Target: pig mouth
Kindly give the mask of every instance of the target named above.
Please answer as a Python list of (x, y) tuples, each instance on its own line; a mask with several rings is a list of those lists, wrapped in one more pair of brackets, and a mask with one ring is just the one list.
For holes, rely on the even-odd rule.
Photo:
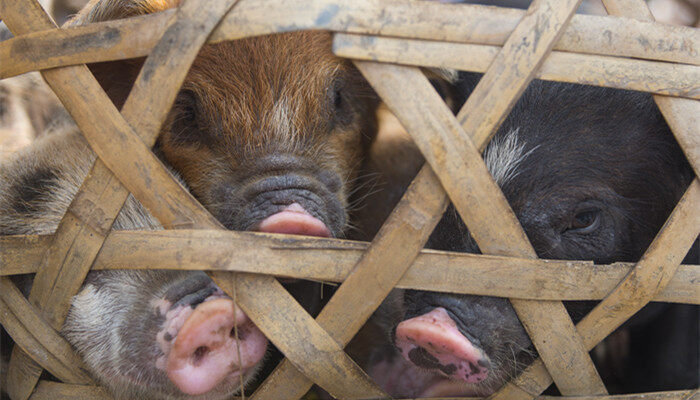
[(257, 224), (252, 230), (262, 232), (291, 234), (322, 237), (331, 237), (333, 236), (330, 230), (324, 222), (314, 216), (298, 203), (295, 202), (287, 206), (280, 211), (267, 217)]
[(373, 366), (370, 373), (389, 393), (395, 396), (428, 396), (481, 395), (485, 389), (483, 383), (488, 377), (492, 366), (488, 356), (459, 331), (456, 323), (444, 308), (438, 307), (427, 313), (403, 321), (397, 325), (394, 334), (394, 346), (400, 355), (390, 360), (381, 362)]
[(434, 370), (427, 370), (418, 367), (414, 364), (405, 360), (402, 356), (394, 355), (389, 359), (381, 361), (371, 366), (368, 370), (369, 375), (382, 389), (392, 397), (403, 398), (443, 397), (456, 396), (481, 396), (488, 395), (484, 388), (479, 385), (469, 384), (462, 380), (451, 379), (434, 372)]

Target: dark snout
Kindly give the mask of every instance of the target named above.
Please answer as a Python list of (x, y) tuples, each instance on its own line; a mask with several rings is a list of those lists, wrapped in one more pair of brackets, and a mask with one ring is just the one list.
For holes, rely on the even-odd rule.
[(323, 170), (303, 158), (287, 155), (275, 155), (262, 158), (256, 161), (250, 171), (250, 178), (245, 181), (241, 188), (242, 206), (239, 212), (239, 229), (326, 237), (339, 236), (346, 222), (345, 211), (338, 192), (341, 185), (341, 179), (337, 174)]

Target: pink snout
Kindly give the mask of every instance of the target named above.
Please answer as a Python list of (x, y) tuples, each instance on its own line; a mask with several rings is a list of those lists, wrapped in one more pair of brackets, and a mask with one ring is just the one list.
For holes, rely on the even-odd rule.
[(314, 217), (301, 206), (297, 203), (293, 203), (280, 212), (272, 215), (261, 221), (256, 230), (262, 232), (291, 234), (312, 236), (325, 237), (332, 237), (331, 233), (327, 226), (320, 220)]
[(395, 340), (396, 345), (404, 358), (418, 367), (435, 370), (444, 376), (472, 383), (478, 383), (487, 378), (489, 362), (488, 358), (481, 349), (475, 346), (463, 335), (459, 331), (456, 324), (450, 317), (444, 308), (439, 307), (423, 315), (402, 322), (397, 326)]
[(184, 393), (191, 395), (203, 394), (213, 389), (226, 378), (233, 377), (246, 373), (261, 361), (267, 348), (267, 339), (262, 333), (234, 303), (231, 299), (222, 298), (202, 303), (197, 306), (179, 331), (167, 360), (167, 374), (171, 381)]

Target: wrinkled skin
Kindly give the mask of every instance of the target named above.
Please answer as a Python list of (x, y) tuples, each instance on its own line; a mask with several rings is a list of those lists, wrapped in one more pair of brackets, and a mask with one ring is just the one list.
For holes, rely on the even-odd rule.
[[(338, 237), (343, 236), (347, 225), (348, 200), (362, 155), (372, 139), (376, 98), (353, 65), (332, 55), (330, 33), (303, 32), (267, 36), (204, 46), (193, 65), (158, 138), (155, 153), (205, 207), (228, 229)], [(154, 271), (92, 271), (74, 300), (63, 333), (84, 358), (91, 373), (118, 398), (181, 398), (224, 399), (254, 385), (257, 372), (263, 367), (267, 345), (265, 337), (217, 286), (201, 273)], [(53, 233), (95, 159), (74, 125), (30, 145), (0, 166), (0, 235)], [(144, 60), (129, 60), (89, 66), (118, 108), (122, 106)], [(81, 12), (71, 23), (76, 25), (158, 11), (177, 2), (103, 0), (91, 11)], [(131, 197), (115, 224), (115, 229), (162, 229), (159, 223)], [(298, 282), (287, 285), (300, 302), (312, 312), (319, 302), (318, 284)]]
[[(543, 258), (592, 260), (598, 263), (638, 260), (690, 182), (692, 172), (650, 96), (644, 94), (567, 84), (533, 81), (483, 154), (490, 171), (503, 191), (538, 255)], [(489, 395), (521, 371), (537, 354), (507, 298), (412, 291), (394, 291), (371, 319), (366, 336), (356, 341), (355, 355), (368, 365), (369, 373), (393, 396)], [(698, 306), (652, 303), (627, 322), (607, 346), (607, 353), (619, 354), (613, 373), (601, 358), (603, 374), (611, 392), (630, 392), (692, 388), (698, 385)], [(409, 138), (384, 138), (380, 135), (370, 151), (371, 158), (365, 169), (383, 174), (378, 185), (388, 188), (366, 201), (397, 203), (399, 193), (413, 177), (400, 171), (416, 171), (419, 163), (410, 158), (402, 163), (386, 162), (397, 153), (409, 155), (411, 146)], [(426, 245), (432, 249), (476, 253), (481, 252), (454, 208), (450, 206)], [(358, 225), (368, 228), (365, 239), (369, 239), (383, 217), (375, 210), (361, 210)], [(592, 308), (593, 302), (567, 302), (567, 308), (576, 322)], [(470, 379), (453, 367), (481, 360), (488, 374), (477, 367)], [(479, 79), (475, 74), (462, 74), (459, 86), (466, 97)], [(686, 262), (697, 263), (697, 250), (688, 255)], [(464, 355), (456, 363), (454, 357), (460, 350)], [(414, 346), (425, 345), (419, 355)], [(439, 335), (429, 332), (441, 326)], [(453, 323), (457, 329), (443, 327)], [(432, 325), (424, 323), (430, 316)]]

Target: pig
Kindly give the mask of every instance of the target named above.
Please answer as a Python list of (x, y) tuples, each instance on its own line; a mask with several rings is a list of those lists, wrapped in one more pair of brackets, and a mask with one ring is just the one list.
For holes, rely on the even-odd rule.
[(0, 159), (26, 146), (38, 137), (44, 134), (49, 134), (56, 130), (60, 130), (62, 125), (71, 123), (71, 119), (59, 101), (37, 72), (33, 72), (0, 81)]
[[(190, 70), (158, 138), (155, 153), (192, 194), (228, 229), (333, 237), (342, 237), (348, 224), (348, 201), (362, 156), (373, 138), (377, 103), (375, 95), (351, 63), (333, 56), (329, 32), (292, 32), (204, 46)], [(164, 271), (90, 271), (83, 287), (74, 299), (62, 333), (83, 357), (91, 374), (117, 398), (170, 399), (185, 398), (224, 399), (254, 385), (257, 372), (266, 364), (267, 338), (204, 273)], [(75, 125), (45, 137), (0, 165), (0, 235), (53, 233), (94, 160)], [(148, 0), (103, 0), (74, 18), (73, 25), (154, 12), (176, 6), (176, 1)], [(116, 105), (121, 108), (143, 59), (95, 64), (89, 67)], [(162, 229), (159, 223), (132, 197), (116, 220), (115, 229)], [(302, 297), (314, 298), (307, 285)], [(218, 332), (212, 337), (205, 335), (206, 330)]]
[[(540, 258), (592, 260), (603, 264), (619, 261), (637, 262), (693, 178), (693, 172), (649, 94), (564, 83), (532, 81), (486, 149), (483, 157), (489, 170), (506, 197)], [(355, 342), (354, 356), (367, 367), (368, 373), (393, 397), (488, 396), (525, 368), (538, 355), (507, 298), (408, 290), (391, 292)], [(604, 353), (618, 355), (611, 373), (602, 373), (610, 391), (621, 393), (698, 387), (699, 309), (693, 305), (651, 303), (613, 334)], [(384, 137), (381, 131), (369, 151), (365, 172), (374, 174), (380, 188), (367, 198), (367, 204), (383, 204), (382, 208), (362, 206), (355, 215), (355, 224), (365, 230), (362, 239), (370, 240), (423, 161), (408, 136), (395, 133)], [(425, 246), (432, 249), (473, 253), (481, 252), (451, 204)], [(480, 75), (462, 72), (457, 90), (465, 97), (477, 84)], [(566, 302), (567, 309), (576, 322), (592, 307), (594, 302)], [(685, 262), (698, 263), (697, 245)], [(598, 359), (602, 371), (610, 371), (609, 361)]]

